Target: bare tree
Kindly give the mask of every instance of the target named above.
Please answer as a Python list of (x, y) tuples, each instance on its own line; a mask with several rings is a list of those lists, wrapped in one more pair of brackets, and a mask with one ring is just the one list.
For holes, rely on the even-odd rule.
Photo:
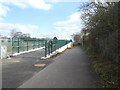
[(2, 36), (0, 32), (0, 34), (0, 39)]
[(13, 39), (13, 37), (20, 38), (30, 38), (30, 34), (29, 33), (25, 33), (19, 32), (14, 29), (12, 29), (10, 33), (10, 35)]
[(10, 36), (13, 37), (14, 37), (16, 32), (18, 32), (14, 29), (12, 29), (10, 33)]

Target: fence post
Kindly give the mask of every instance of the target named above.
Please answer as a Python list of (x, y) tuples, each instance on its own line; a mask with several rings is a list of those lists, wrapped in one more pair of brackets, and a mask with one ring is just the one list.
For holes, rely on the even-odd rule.
[(47, 57), (47, 41), (45, 41), (45, 57)]
[(51, 40), (51, 54), (53, 51), (53, 42)]
[(27, 41), (27, 52), (28, 50), (28, 39)]
[(11, 38), (12, 42), (12, 55), (13, 53), (13, 47), (14, 49), (13, 44), (13, 37)]
[(32, 41), (33, 45), (33, 50), (34, 48), (34, 40)]
[(18, 39), (18, 54), (19, 52), (20, 47), (19, 42), (19, 37)]
[(55, 52), (57, 48), (57, 41), (55, 41)]
[(48, 43), (48, 54), (50, 54), (50, 40)]
[(39, 49), (39, 40), (37, 40), (38, 47)]

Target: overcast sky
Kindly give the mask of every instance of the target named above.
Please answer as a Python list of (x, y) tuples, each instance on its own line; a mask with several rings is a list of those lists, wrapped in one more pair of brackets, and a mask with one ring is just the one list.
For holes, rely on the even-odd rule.
[(14, 28), (17, 32), (18, 31), (25, 33), (29, 33), (32, 37), (39, 37), (37, 38), (48, 37), (52, 38), (55, 36), (59, 38), (60, 39), (70, 39), (72, 34), (73, 34), (80, 31), (82, 28), (82, 23), (81, 25), (82, 20), (80, 18), (81, 12), (77, 12), (79, 11), (79, 7), (84, 3), (82, 2), (77, 2), (80, 0), (74, 0), (74, 3), (73, 0), (63, 0), (65, 1), (59, 0), (0, 0), (0, 33), (3, 35), (10, 35), (10, 31)]

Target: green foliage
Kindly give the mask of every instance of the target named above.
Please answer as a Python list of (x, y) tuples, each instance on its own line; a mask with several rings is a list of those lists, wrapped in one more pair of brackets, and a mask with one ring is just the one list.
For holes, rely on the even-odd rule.
[(73, 37), (74, 41), (74, 45), (77, 45), (81, 43), (81, 35), (79, 34), (74, 34)]
[[(82, 18), (84, 21), (85, 27), (84, 27), (87, 31), (87, 33), (91, 33), (87, 36), (84, 36), (84, 46), (86, 51), (90, 53), (90, 52), (94, 53), (93, 56), (96, 56), (97, 54), (97, 58), (95, 57), (96, 60), (100, 60), (95, 62), (99, 63), (97, 65), (97, 71), (99, 72), (100, 76), (104, 82), (105, 87), (119, 87), (117, 80), (119, 77), (115, 77), (117, 76), (113, 75), (118, 73), (118, 66), (120, 66), (120, 60), (118, 59), (120, 55), (119, 50), (119, 46), (120, 38), (118, 37), (120, 33), (119, 32), (120, 26), (119, 17), (120, 7), (120, 2), (116, 3), (105, 3), (104, 5), (100, 3), (96, 4), (97, 3), (89, 3), (91, 4), (86, 6), (90, 8), (88, 9), (87, 7), (87, 12), (85, 8), (85, 12), (82, 17)], [(93, 9), (92, 13), (91, 14), (91, 9)], [(114, 70), (114, 74), (113, 72)], [(113, 76), (113, 80), (112, 78)]]
[(91, 15), (87, 14), (91, 12), (89, 12), (84, 14), (83, 16), (86, 16), (88, 19), (85, 24), (87, 32), (91, 33), (90, 34), (89, 36), (83, 38), (87, 38), (85, 40), (87, 46), (91, 48), (94, 52), (101, 54), (103, 57), (108, 58), (118, 63), (117, 58), (118, 60), (118, 32), (119, 28), (118, 21), (118, 11), (120, 11), (118, 7), (119, 3), (115, 3), (107, 4), (107, 2), (105, 8), (102, 7), (105, 7), (101, 4), (96, 4), (98, 5), (91, 3), (94, 5), (94, 9), (96, 5), (96, 8), (92, 14)]

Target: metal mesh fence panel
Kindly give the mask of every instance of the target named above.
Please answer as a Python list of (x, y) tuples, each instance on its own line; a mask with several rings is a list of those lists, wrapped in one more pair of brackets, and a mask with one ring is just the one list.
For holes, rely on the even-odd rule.
[(30, 50), (42, 47), (44, 47), (45, 40), (38, 39), (34, 38), (35, 39), (31, 38), (7, 38), (5, 39), (0, 39), (0, 58), (5, 58), (9, 55), (16, 53), (18, 53)]
[(59, 40), (53, 41), (55, 40), (48, 40), (50, 41), (46, 41), (45, 46), (45, 58), (48, 54), (49, 55), (53, 52), (65, 45), (69, 43), (70, 42), (72, 41), (68, 40)]

